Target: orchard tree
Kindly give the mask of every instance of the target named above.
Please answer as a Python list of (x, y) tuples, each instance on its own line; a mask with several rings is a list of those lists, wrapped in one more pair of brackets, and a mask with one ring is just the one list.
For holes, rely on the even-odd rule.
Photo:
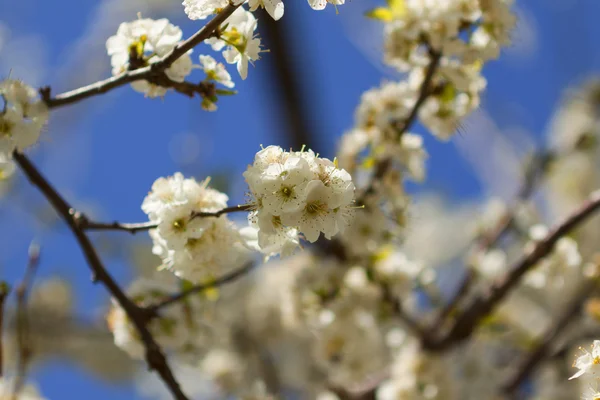
[[(95, 221), (85, 209), (76, 209), (31, 160), (27, 150), (52, 133), (53, 111), (128, 86), (153, 101), (183, 94), (212, 113), (235, 93), (235, 81), (250, 79), (265, 57), (278, 58), (277, 51), (266, 49), (257, 33), (259, 22), (285, 24), (283, 0), (184, 0), (182, 11), (192, 20), (201, 20), (202, 28), (188, 38), (167, 19), (138, 18), (125, 22), (105, 41), (112, 77), (56, 95), (50, 86), (35, 88), (18, 79), (18, 69), (0, 83), (0, 163), (3, 179), (25, 176), (38, 189), (74, 235), (96, 283), (103, 285), (113, 298), (105, 319), (119, 350), (151, 372), (143, 383), (148, 393), (178, 400), (226, 398), (255, 399), (304, 398), (324, 400), (365, 399), (600, 399), (600, 300), (597, 286), (600, 263), (600, 221), (593, 215), (600, 207), (600, 81), (590, 81), (569, 95), (553, 120), (549, 144), (528, 156), (517, 196), (510, 204), (493, 199), (466, 226), (432, 212), (428, 224), (445, 235), (440, 242), (427, 242), (427, 248), (441, 263), (408, 255), (407, 244), (423, 222), (410, 220), (414, 204), (404, 187), (407, 181), (426, 182), (426, 151), (423, 138), (413, 130), (419, 122), (439, 141), (451, 141), (468, 116), (479, 107), (487, 83), (482, 71), (509, 45), (517, 21), (512, 0), (390, 0), (365, 13), (383, 29), (383, 61), (403, 77), (367, 90), (358, 101), (352, 126), (341, 136), (335, 158), (329, 160), (307, 147), (285, 150), (280, 142), (259, 147), (243, 175), (248, 198), (241, 204), (230, 204), (228, 195), (211, 186), (210, 178), (199, 180), (179, 173), (157, 178), (140, 205), (148, 220), (136, 223)], [(48, 332), (39, 324), (43, 315), (63, 316), (68, 295), (58, 282), (33, 285), (41, 248), (32, 244), (24, 277), (11, 289), (3, 284), (0, 304), (12, 293), (17, 300), (4, 345), (7, 350), (1, 398), (43, 399), (26, 374)], [(89, 239), (93, 231), (147, 232), (160, 265), (123, 287), (108, 271), (96, 241)], [(307, 0), (312, 10), (361, 6), (360, 1)], [(468, 230), (471, 242), (465, 255), (450, 247), (459, 230)], [(451, 271), (459, 280), (449, 281), (443, 260), (460, 259), (464, 265)], [(76, 326), (64, 323), (65, 339)], [(82, 347), (68, 351), (88, 355)], [(243, 223), (231, 217), (244, 213)]]

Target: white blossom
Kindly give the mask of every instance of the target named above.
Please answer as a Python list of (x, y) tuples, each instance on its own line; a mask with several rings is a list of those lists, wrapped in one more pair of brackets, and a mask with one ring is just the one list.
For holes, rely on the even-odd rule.
[(184, 10), (187, 16), (192, 20), (202, 20), (215, 13), (216, 10), (226, 7), (229, 4), (227, 0), (184, 0), (182, 4), (184, 6)]
[(339, 5), (343, 5), (345, 2), (345, 0), (308, 0), (309, 6), (315, 10), (321, 10), (325, 9), (325, 8), (328, 3), (333, 5), (335, 6)]
[(18, 80), (7, 79), (0, 82), (0, 97), (2, 97), (4, 104), (3, 110), (0, 110), (0, 153), (7, 157), (15, 150), (22, 151), (27, 148), (33, 146), (39, 139), (42, 130), (48, 119), (48, 111), (44, 102), (39, 99), (36, 90), (22, 82)]
[(569, 378), (569, 380), (581, 377), (585, 374), (595, 375), (596, 373), (600, 371), (600, 340), (594, 340), (591, 348), (591, 352), (585, 349), (581, 348), (583, 354), (576, 358), (573, 367), (579, 369), (574, 375)]
[(226, 195), (208, 187), (208, 179), (200, 184), (193, 179), (187, 179), (177, 172), (173, 177), (160, 178), (153, 184), (152, 191), (147, 195), (142, 204), (142, 210), (148, 214), (150, 220), (157, 223), (157, 229), (149, 231), (154, 243), (153, 252), (162, 258), (164, 267), (170, 269), (178, 276), (194, 282), (210, 280), (239, 266), (246, 260), (245, 246), (236, 226), (224, 215), (217, 217), (193, 217), (194, 212), (215, 212), (227, 207), (227, 199)]
[[(140, 68), (154, 63), (174, 49), (183, 36), (180, 28), (170, 23), (166, 18), (157, 20), (149, 19), (140, 19), (120, 25), (116, 35), (110, 37), (106, 43), (107, 52), (111, 58), (112, 72), (114, 76), (126, 71), (131, 68)], [(192, 61), (188, 52), (177, 59), (165, 72), (166, 76), (171, 80), (177, 82), (181, 82), (192, 72)], [(151, 98), (164, 96), (168, 89), (144, 80), (139, 80), (131, 84), (134, 90), (144, 93)]]
[(244, 175), (251, 192), (256, 211), (249, 215), (250, 223), (258, 229), (258, 244), (270, 253), (280, 245), (295, 245), (294, 236), (300, 233), (310, 242), (316, 241), (322, 231), (327, 239), (345, 229), (351, 218), (354, 195), (354, 185), (350, 176), (345, 170), (337, 168), (336, 164), (326, 159), (317, 157), (312, 151), (286, 152), (276, 146), (270, 146), (257, 153), (253, 165), (249, 166)]
[(233, 88), (235, 85), (232, 80), (230, 75), (222, 63), (218, 63), (213, 57), (206, 55), (200, 55), (199, 59), (200, 59), (201, 66), (207, 76), (207, 79), (215, 81), (229, 88)]
[[(170, 351), (182, 350), (188, 345), (194, 342), (196, 334), (194, 321), (188, 315), (192, 303), (180, 302), (160, 310), (160, 316), (151, 321), (148, 327), (153, 336), (164, 349)], [(139, 278), (132, 283), (127, 290), (127, 294), (138, 306), (149, 306), (157, 304), (180, 291), (180, 285), (177, 278), (158, 272), (150, 277)], [(145, 347), (134, 324), (130, 321), (126, 313), (113, 298), (113, 306), (107, 317), (109, 327), (114, 336), (115, 344), (135, 359), (145, 359)]]
[(16, 166), (8, 154), (4, 153), (0, 153), (0, 181), (8, 178), (13, 175), (14, 172), (16, 168)]
[(225, 48), (222, 53), (226, 61), (230, 64), (236, 64), (238, 72), (242, 79), (246, 79), (248, 71), (248, 64), (259, 59), (259, 53), (262, 52), (260, 39), (255, 36), (255, 32), (257, 28), (257, 20), (251, 12), (239, 7), (233, 13), (224, 23), (228, 27), (221, 32), (218, 38), (210, 38), (205, 41), (210, 44), (215, 51), (219, 51)]
[(248, 3), (251, 11), (255, 11), (259, 7), (263, 7), (274, 20), (279, 20), (283, 16), (284, 12), (284, 4), (282, 0), (249, 0)]

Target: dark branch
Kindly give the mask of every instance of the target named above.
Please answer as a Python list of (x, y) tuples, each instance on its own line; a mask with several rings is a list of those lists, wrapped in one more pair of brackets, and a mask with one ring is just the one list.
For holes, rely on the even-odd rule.
[[(509, 232), (514, 223), (517, 212), (517, 208), (531, 197), (543, 177), (543, 173), (553, 156), (553, 152), (547, 151), (535, 154), (525, 170), (523, 179), (512, 208), (506, 212), (490, 232), (482, 235), (476, 241), (472, 254), (486, 253), (499, 242), (502, 237)], [(435, 332), (441, 328), (458, 305), (469, 292), (469, 290), (476, 278), (475, 274), (471, 267), (467, 267), (465, 275), (459, 285), (456, 293), (440, 313), (431, 330)]]
[(548, 163), (553, 159), (554, 153), (550, 151), (535, 153), (525, 170), (522, 183), (517, 193), (516, 199), (511, 209), (506, 212), (504, 216), (500, 220), (492, 232), (481, 236), (476, 246), (476, 251), (481, 252), (485, 252), (495, 245), (509, 230), (514, 223), (517, 212), (517, 208), (531, 197), (543, 178), (544, 172), (547, 168)]
[(393, 315), (397, 317), (406, 324), (408, 328), (416, 337), (420, 339), (425, 348), (429, 347), (432, 339), (427, 331), (410, 315), (405, 312), (400, 301), (395, 298), (388, 285), (382, 283), (380, 286), (382, 290), (383, 299), (382, 300), (390, 305)]
[(45, 87), (39, 90), (42, 98), (49, 108), (54, 108), (69, 104), (71, 104), (90, 97), (105, 93), (113, 89), (138, 80), (160, 78), (164, 76), (164, 71), (168, 68), (179, 58), (200, 43), (211, 36), (218, 28), (240, 5), (228, 5), (201, 29), (189, 38), (178, 45), (169, 53), (156, 62), (148, 66), (141, 68), (125, 72), (121, 74), (68, 92), (62, 93), (52, 97), (50, 87)]
[(454, 294), (445, 306), (443, 307), (428, 333), (438, 332), (446, 322), (447, 318), (451, 316), (458, 306), (468, 293), (474, 281), (475, 275), (473, 269), (467, 269), (463, 278)]
[(516, 372), (506, 383), (503, 387), (503, 391), (507, 396), (516, 391), (519, 387), (530, 375), (533, 371), (545, 358), (550, 356), (550, 352), (556, 339), (580, 313), (585, 302), (597, 288), (598, 284), (595, 277), (586, 282), (575, 297), (568, 306), (545, 334), (541, 341), (522, 361), (516, 370)]
[(438, 350), (446, 348), (450, 345), (468, 338), (483, 318), (491, 313), (496, 306), (501, 302), (520, 281), (523, 276), (535, 265), (552, 251), (557, 241), (590, 217), (600, 208), (600, 191), (595, 191), (583, 205), (561, 223), (554, 227), (550, 233), (530, 251), (524, 254), (514, 265), (507, 274), (499, 279), (489, 288), (487, 292), (476, 297), (454, 323), (448, 334), (437, 343), (433, 346)]
[(204, 212), (200, 211), (192, 213), (191, 219), (198, 218), (214, 217), (218, 217), (224, 214), (238, 212), (251, 211), (255, 206), (252, 204), (246, 204), (244, 205), (240, 205), (229, 207), (219, 210), (215, 212)]
[[(133, 223), (121, 223), (116, 221), (110, 223), (91, 221), (86, 215), (79, 213), (75, 213), (74, 217), (80, 229), (85, 230), (112, 230), (125, 231), (134, 234), (140, 231), (146, 231), (157, 227), (157, 223), (153, 222)], [(218, 217), (225, 214), (230, 213), (248, 211), (252, 209), (254, 205), (246, 204), (229, 207), (213, 212), (193, 212), (189, 219), (200, 218)]]
[[(431, 87), (442, 56), (440, 52), (430, 51), (430, 61), (423, 81), (421, 85), (419, 95), (408, 116), (404, 119), (396, 122), (397, 134), (398, 139), (412, 127), (416, 120), (421, 107), (432, 93)], [(364, 204), (367, 197), (373, 193), (375, 189), (375, 185), (380, 181), (392, 165), (392, 158), (386, 158), (381, 160), (376, 164), (375, 171), (368, 185), (363, 192), (358, 198), (357, 203)]]
[(92, 281), (102, 283), (121, 306), (137, 330), (141, 340), (144, 344), (146, 349), (146, 358), (149, 368), (156, 371), (170, 390), (174, 398), (178, 400), (188, 400), (175, 378), (160, 347), (154, 339), (147, 327), (148, 315), (145, 309), (139, 307), (129, 299), (105, 268), (89, 238), (79, 226), (76, 217), (77, 213), (50, 184), (24, 155), (15, 151), (12, 156), (34, 186), (40, 190), (60, 216), (66, 222), (76, 239), (92, 272)]
[(154, 305), (147, 307), (148, 314), (154, 317), (158, 315), (158, 311), (163, 308), (181, 301), (191, 295), (203, 292), (203, 291), (214, 288), (219, 287), (232, 282), (236, 280), (240, 277), (248, 273), (255, 266), (250, 262), (242, 267), (227, 274), (211, 282), (197, 285), (172, 296)]
[(112, 230), (125, 231), (134, 234), (140, 231), (145, 231), (156, 228), (157, 224), (153, 222), (135, 223), (120, 223), (116, 221), (111, 223), (105, 223), (92, 221), (88, 220), (86, 216), (81, 216), (78, 220), (79, 225), (81, 229), (88, 230)]

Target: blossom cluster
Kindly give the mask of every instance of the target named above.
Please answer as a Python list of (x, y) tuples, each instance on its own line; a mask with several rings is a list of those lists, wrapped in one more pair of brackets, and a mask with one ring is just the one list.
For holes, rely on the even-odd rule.
[(310, 150), (296, 151), (285, 151), (279, 146), (270, 146), (263, 149), (256, 154), (254, 161), (243, 174), (249, 187), (255, 209), (249, 216), (249, 223), (258, 229), (258, 244), (262, 251), (268, 254), (275, 253), (289, 254), (298, 244), (299, 233), (310, 242), (316, 242), (321, 232), (328, 239), (343, 231), (353, 215), (354, 187), (350, 173), (337, 167), (337, 163), (320, 157)]
[[(128, 70), (147, 66), (155, 62), (173, 50), (182, 39), (182, 32), (180, 28), (172, 24), (165, 18), (156, 20), (145, 18), (126, 23), (121, 23), (115, 35), (110, 37), (106, 43), (107, 53), (111, 57), (112, 75), (117, 75)], [(166, 76), (174, 82), (182, 82), (192, 72), (192, 64), (191, 55), (187, 53), (178, 58), (165, 72)], [(139, 80), (131, 83), (132, 89), (145, 94), (149, 97), (160, 97), (166, 94), (167, 88), (155, 83), (145, 80)]]
[(0, 111), (0, 179), (10, 176), (14, 170), (14, 166), (11, 160), (13, 151), (21, 151), (34, 145), (39, 139), (42, 130), (48, 119), (48, 109), (44, 102), (40, 99), (36, 90), (21, 81), (12, 79), (7, 79), (0, 82), (0, 96), (2, 109)]
[[(191, 20), (205, 19), (219, 10), (231, 3), (229, 0), (184, 0), (182, 4), (185, 6), (185, 12)], [(264, 8), (271, 17), (275, 20), (279, 20), (284, 14), (284, 4), (283, 0), (248, 0), (247, 2), (251, 12), (259, 8)], [(322, 10), (329, 3), (335, 6), (344, 4), (346, 0), (308, 0), (310, 7), (315, 10)], [(245, 3), (247, 0), (234, 0), (231, 4), (238, 5)]]
[[(111, 58), (112, 72), (114, 76), (127, 71), (149, 66), (169, 54), (181, 43), (182, 35), (181, 29), (163, 18), (156, 20), (146, 18), (122, 23), (119, 27), (117, 33), (109, 38), (106, 43), (107, 52)], [(234, 83), (224, 65), (209, 55), (199, 55), (199, 64), (193, 64), (190, 50), (175, 60), (164, 72), (164, 76), (157, 76), (147, 80), (137, 80), (131, 83), (133, 89), (144, 94), (149, 98), (163, 97), (170, 88), (178, 89), (178, 84), (182, 84), (194, 69), (202, 69), (207, 77), (199, 84), (190, 84), (186, 91), (195, 90), (202, 98), (202, 105), (204, 109), (212, 111), (216, 109), (217, 95), (234, 94), (230, 90), (216, 89), (214, 85), (219, 84), (229, 89), (234, 88)], [(236, 39), (237, 46), (225, 54), (227, 62), (242, 64), (241, 55), (233, 49), (242, 49), (243, 54), (253, 53), (251, 57), (244, 57), (246, 68), (248, 59), (256, 60), (260, 49), (260, 42), (247, 43), (247, 37), (238, 35)], [(228, 21), (229, 27), (223, 33), (235, 31), (241, 27), (240, 17), (248, 16), (253, 19), (251, 14), (240, 8), (231, 18), (237, 18), (239, 21)], [(252, 43), (258, 47), (253, 48)], [(246, 77), (245, 71), (242, 78)]]
[(153, 253), (162, 258), (164, 268), (171, 270), (178, 276), (193, 282), (205, 282), (215, 278), (220, 274), (236, 268), (246, 261), (247, 253), (236, 226), (226, 215), (215, 217), (204, 217), (196, 216), (197, 212), (213, 213), (226, 208), (228, 198), (225, 194), (208, 187), (209, 179), (199, 183), (195, 180), (184, 178), (182, 174), (177, 173), (169, 178), (160, 178), (154, 182), (151, 192), (147, 195), (142, 204), (142, 209), (148, 216), (150, 221), (157, 223), (157, 228), (150, 231), (153, 242)]
[[(229, 4), (237, 7), (234, 11), (213, 34), (204, 41), (215, 51), (222, 51), (222, 55), (228, 64), (235, 64), (241, 78), (246, 79), (248, 72), (248, 64), (260, 59), (260, 53), (265, 51), (261, 46), (261, 40), (256, 36), (257, 20), (253, 13), (259, 8), (264, 8), (274, 20), (280, 19), (284, 12), (284, 4), (282, 0), (192, 0), (183, 0), (185, 14), (192, 20), (203, 20), (222, 11)], [(144, 17), (130, 22), (125, 22), (120, 25), (116, 34), (108, 39), (106, 43), (107, 54), (111, 57), (112, 73), (118, 75), (130, 70), (146, 67), (163, 59), (181, 43), (182, 30), (164, 18), (155, 20)], [(193, 63), (190, 50), (178, 58), (164, 70), (164, 76), (157, 75), (147, 79), (137, 80), (131, 83), (133, 89), (151, 98), (164, 96), (170, 87), (177, 90), (178, 84), (184, 83), (194, 68), (201, 68), (206, 72), (207, 76), (204, 82), (220, 83), (229, 88), (234, 86), (226, 69), (209, 55), (200, 55), (200, 66)], [(203, 109), (211, 111), (216, 109), (217, 94), (234, 94), (232, 91), (208, 89), (200, 84), (193, 83), (184, 90), (189, 95), (191, 89), (201, 96)], [(309, 0), (309, 5), (316, 10), (323, 10), (329, 2), (335, 6), (343, 4), (345, 0)], [(247, 2), (248, 10), (243, 6)]]
[(398, 134), (399, 124), (409, 116), (411, 109), (417, 101), (419, 89), (422, 83), (422, 77), (417, 76), (406, 81), (382, 83), (381, 87), (368, 90), (362, 95), (360, 103), (355, 112), (355, 127), (342, 137), (339, 153), (341, 165), (353, 170), (357, 167), (356, 160), (366, 147), (372, 149), (362, 166), (368, 166), (376, 161), (390, 157), (397, 161), (412, 178), (419, 181), (425, 178), (425, 160), (427, 156), (421, 136), (411, 133)]
[(230, 64), (236, 64), (237, 70), (242, 79), (246, 79), (248, 71), (248, 64), (259, 59), (262, 51), (260, 38), (256, 37), (255, 32), (257, 28), (257, 20), (253, 13), (241, 7), (232, 12), (234, 13), (224, 22), (226, 28), (220, 30), (218, 36), (207, 39), (205, 42), (211, 45), (213, 50), (218, 51), (222, 51), (223, 58)]
[(386, 21), (384, 59), (386, 63), (402, 71), (407, 71), (415, 67), (425, 67), (428, 62), (428, 55), (431, 51), (438, 52), (452, 59), (460, 59), (464, 65), (481, 62), (498, 57), (501, 47), (510, 44), (510, 34), (517, 20), (510, 8), (514, 0), (485, 1), (473, 0), (449, 0), (417, 1), (407, 0), (405, 1), (390, 1), (387, 8), (378, 8), (370, 12), (371, 17)]
[[(148, 323), (148, 328), (156, 341), (164, 350), (183, 361), (197, 357), (203, 346), (218, 325), (218, 318), (213, 311), (215, 300), (224, 296), (215, 289), (188, 296), (183, 300), (160, 308), (156, 316)], [(155, 306), (168, 299), (173, 295), (180, 292), (192, 284), (188, 281), (180, 279), (165, 271), (156, 271), (149, 275), (139, 277), (130, 284), (125, 293), (140, 307), (148, 307)], [(113, 334), (115, 345), (124, 351), (134, 359), (142, 360), (145, 356), (145, 347), (138, 334), (136, 328), (120, 305), (113, 300), (107, 319), (108, 326)]]

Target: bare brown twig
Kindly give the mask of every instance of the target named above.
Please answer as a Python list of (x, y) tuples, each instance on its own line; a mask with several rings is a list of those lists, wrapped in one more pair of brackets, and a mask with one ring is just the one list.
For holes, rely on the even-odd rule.
[(597, 277), (585, 283), (571, 302), (557, 319), (546, 333), (540, 342), (521, 362), (517, 368), (515, 374), (508, 379), (502, 390), (506, 395), (510, 395), (517, 390), (522, 383), (528, 378), (535, 368), (538, 365), (547, 357), (549, 357), (551, 348), (556, 339), (580, 313), (585, 302), (598, 287)]
[(525, 253), (514, 265), (507, 274), (499, 279), (484, 293), (474, 298), (470, 305), (458, 317), (447, 334), (433, 345), (432, 349), (441, 350), (454, 343), (459, 342), (469, 337), (483, 318), (490, 314), (493, 310), (520, 281), (523, 276), (538, 262), (552, 251), (557, 241), (591, 216), (600, 208), (600, 191), (595, 191), (590, 197), (580, 208), (559, 224), (555, 226), (545, 239), (536, 244), (532, 250)]
[(41, 174), (33, 164), (22, 154), (14, 151), (13, 158), (23, 171), (34, 186), (38, 188), (48, 200), (59, 215), (66, 222), (77, 241), (92, 272), (92, 281), (102, 283), (121, 306), (139, 333), (140, 339), (144, 344), (146, 349), (146, 359), (149, 369), (156, 371), (170, 390), (176, 400), (188, 400), (186, 396), (182, 391), (169, 366), (162, 350), (151, 334), (146, 325), (149, 319), (149, 315), (145, 309), (139, 307), (129, 299), (105, 268), (90, 240), (83, 229), (78, 225), (76, 217), (77, 213), (62, 197)]
[[(416, 120), (420, 108), (432, 93), (431, 87), (435, 73), (437, 70), (442, 56), (440, 52), (430, 51), (431, 58), (423, 80), (417, 100), (406, 119), (396, 122), (399, 138), (409, 129)], [(388, 170), (392, 167), (393, 163), (391, 158), (385, 158), (378, 161), (374, 171), (368, 184), (357, 196), (356, 204), (364, 205), (369, 196), (373, 194), (376, 188), (377, 183), (384, 177)], [(319, 246), (318, 249), (323, 253), (332, 255), (341, 260), (348, 260), (348, 254), (343, 243), (337, 239), (331, 240), (322, 240), (318, 242)]]
[(156, 228), (157, 224), (153, 222), (135, 223), (121, 223), (116, 221), (111, 223), (107, 223), (91, 221), (86, 218), (88, 217), (84, 217), (79, 219), (79, 224), (81, 228), (87, 231), (111, 230), (124, 231), (134, 234), (141, 231), (145, 231)]
[(391, 306), (391, 310), (394, 316), (398, 317), (402, 321), (403, 321), (411, 332), (423, 342), (424, 347), (428, 347), (431, 340), (432, 340), (428, 331), (423, 328), (412, 316), (406, 313), (401, 304), (394, 296), (388, 285), (382, 283), (380, 286), (382, 288), (383, 300)]
[(200, 211), (196, 212), (193, 212), (191, 217), (192, 219), (197, 218), (214, 217), (218, 217), (224, 214), (238, 212), (251, 211), (255, 206), (252, 204), (246, 204), (244, 205), (240, 205), (229, 207), (219, 210), (215, 212), (204, 212)]
[(531, 197), (540, 183), (543, 177), (547, 166), (554, 156), (553, 151), (541, 151), (534, 154), (523, 175), (523, 180), (517, 194), (513, 205), (498, 222), (495, 228), (490, 233), (482, 235), (477, 242), (475, 249), (476, 252), (485, 252), (496, 244), (509, 230), (514, 223), (517, 212), (517, 208)]
[[(140, 231), (146, 231), (157, 227), (157, 223), (153, 222), (133, 223), (121, 223), (116, 221), (108, 223), (92, 221), (84, 214), (77, 212), (74, 217), (80, 229), (85, 230), (112, 230), (125, 231), (134, 234)], [(204, 212), (200, 211), (191, 213), (190, 219), (199, 218), (203, 218), (218, 217), (225, 214), (237, 212), (242, 212), (251, 210), (254, 206), (250, 204), (246, 204), (223, 208), (215, 212)]]
[[(518, 207), (530, 198), (539, 184), (549, 162), (553, 157), (553, 152), (549, 151), (544, 151), (534, 154), (524, 173), (523, 179), (512, 208), (506, 212), (491, 231), (480, 236), (476, 242), (471, 254), (485, 253), (495, 246), (502, 237), (509, 232), (514, 223)], [(466, 270), (465, 274), (455, 294), (449, 301), (439, 314), (432, 328), (435, 331), (442, 327), (452, 313), (469, 292), (472, 285), (476, 279), (475, 273), (470, 265)]]
[[(430, 53), (430, 60), (420, 90), (418, 97), (409, 114), (406, 119), (396, 122), (397, 130), (397, 135), (398, 139), (412, 127), (418, 116), (419, 111), (427, 99), (432, 93), (431, 86), (436, 72), (442, 57), (441, 53), (431, 50)], [(369, 183), (357, 200), (357, 204), (364, 204), (366, 198), (374, 192), (376, 183), (381, 180), (386, 173), (393, 165), (391, 158), (386, 158), (381, 160), (376, 164), (375, 171)]]
[(203, 292), (203, 291), (221, 286), (232, 282), (251, 271), (254, 265), (250, 262), (245, 265), (244, 266), (210, 282), (197, 285), (172, 296), (154, 305), (149, 306), (146, 308), (151, 316), (157, 316), (159, 310), (163, 308), (178, 302), (186, 298), (191, 295)]
[(43, 100), (49, 108), (54, 108), (74, 103), (87, 98), (108, 92), (113, 89), (138, 80), (163, 78), (165, 70), (171, 66), (176, 60), (200, 43), (211, 36), (218, 28), (239, 6), (229, 4), (201, 29), (189, 38), (178, 45), (170, 52), (156, 62), (145, 67), (125, 72), (119, 75), (70, 91), (52, 97), (50, 87), (45, 87), (40, 89), (40, 93)]
[(465, 272), (464, 276), (453, 295), (445, 306), (443, 307), (429, 331), (430, 334), (439, 331), (447, 320), (453, 313), (461, 302), (467, 295), (475, 279), (475, 275), (473, 270), (469, 268)]

